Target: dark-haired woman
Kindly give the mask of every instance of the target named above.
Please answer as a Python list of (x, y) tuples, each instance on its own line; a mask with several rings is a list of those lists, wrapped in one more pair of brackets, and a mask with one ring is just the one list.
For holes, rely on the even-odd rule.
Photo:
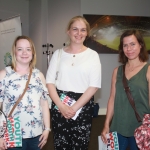
[[(150, 113), (150, 106), (149, 108), (150, 100), (149, 96), (150, 88), (150, 68), (148, 63), (147, 62), (148, 58), (148, 54), (146, 50), (145, 44), (143, 38), (141, 34), (138, 30), (127, 30), (121, 35), (119, 49), (119, 62), (121, 62), (124, 66), (125, 64), (125, 76), (132, 95), (135, 101), (135, 105), (137, 110), (140, 115), (141, 119), (145, 113)], [(123, 77), (123, 69), (122, 65), (114, 69), (112, 77), (111, 90), (110, 97), (108, 101), (106, 118), (103, 130), (101, 134), (103, 142), (107, 144), (106, 135), (110, 131), (117, 131), (118, 135), (119, 145), (119, 149), (122, 150), (126, 150), (127, 147), (130, 147), (131, 150), (138, 150), (135, 140), (134, 135), (134, 131), (137, 127), (141, 125), (142, 124), (138, 122), (133, 109), (126, 95), (122, 81)], [(112, 122), (110, 127), (110, 124), (111, 120)]]

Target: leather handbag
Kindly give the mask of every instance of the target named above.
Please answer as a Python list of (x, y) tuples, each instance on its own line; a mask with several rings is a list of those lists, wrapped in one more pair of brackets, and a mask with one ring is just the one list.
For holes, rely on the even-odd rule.
[(123, 80), (122, 80), (124, 87), (126, 93), (129, 101), (131, 105), (134, 110), (136, 117), (138, 121), (138, 122), (142, 122), (142, 125), (135, 129), (134, 134), (135, 139), (138, 147), (140, 150), (150, 150), (150, 114), (145, 114), (143, 118), (143, 122), (135, 107), (134, 99), (133, 98), (131, 94), (130, 89), (128, 86), (127, 81), (125, 75), (125, 65), (123, 65)]
[(129, 101), (135, 113), (136, 117), (138, 121), (138, 122), (142, 122), (142, 120), (136, 109), (134, 100), (131, 94), (130, 89), (127, 83), (127, 81), (125, 75), (125, 65), (123, 65), (123, 80), (122, 80), (124, 87), (124, 89), (127, 95)]
[(26, 83), (25, 89), (24, 90), (22, 94), (18, 99), (10, 112), (8, 116), (8, 117), (12, 117), (11, 116), (14, 110), (19, 103), (23, 97), (28, 87), (28, 83), (29, 84), (32, 73), (32, 69), (30, 69), (30, 72), (28, 80)]
[(60, 60), (62, 52), (62, 49), (59, 49), (58, 56), (57, 65), (56, 72), (55, 83), (56, 85), (56, 80), (58, 79), (59, 69), (60, 64)]
[(94, 118), (98, 117), (99, 108), (99, 104), (98, 103), (94, 103), (94, 109), (93, 116)]

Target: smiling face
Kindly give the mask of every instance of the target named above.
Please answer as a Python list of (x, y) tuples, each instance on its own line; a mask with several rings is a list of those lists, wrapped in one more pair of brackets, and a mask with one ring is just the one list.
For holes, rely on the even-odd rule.
[(73, 23), (72, 24), (70, 27), (70, 28), (67, 32), (67, 33), (70, 38), (70, 42), (72, 43), (79, 44), (83, 44), (84, 41), (87, 35), (87, 31), (86, 24), (80, 19), (78, 20), (77, 20)]
[(136, 37), (133, 35), (129, 35), (131, 36), (124, 37), (123, 40), (123, 49), (124, 53), (129, 60), (133, 60), (134, 59), (139, 58), (140, 50), (141, 50), (141, 46), (138, 41)]
[(16, 64), (16, 65), (18, 64), (23, 65), (27, 64), (29, 65), (32, 59), (32, 51), (31, 46), (28, 40), (24, 39), (21, 39), (17, 41), (15, 49)]

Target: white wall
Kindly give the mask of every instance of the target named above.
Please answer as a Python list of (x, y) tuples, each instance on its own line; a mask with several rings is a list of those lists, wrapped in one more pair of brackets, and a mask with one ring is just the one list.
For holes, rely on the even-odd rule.
[(29, 33), (29, 1), (25, 0), (0, 0), (0, 19), (3, 20), (4, 20), (17, 15), (20, 15), (22, 24), (22, 33), (23, 35), (27, 35), (28, 37)]
[(150, 1), (148, 0), (143, 0), (145, 1), (139, 0), (112, 0), (114, 1), (106, 0), (81, 0), (81, 13), (84, 14), (92, 14), (109, 15), (125, 15), (142, 16), (150, 16), (150, 11), (149, 7), (150, 5)]

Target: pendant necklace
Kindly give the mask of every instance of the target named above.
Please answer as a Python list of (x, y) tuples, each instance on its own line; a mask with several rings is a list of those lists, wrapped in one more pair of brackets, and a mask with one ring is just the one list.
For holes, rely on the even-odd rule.
[[(71, 66), (74, 66), (75, 64), (75, 62), (76, 54), (74, 54), (72, 55), (71, 53), (72, 61)], [(80, 49), (79, 48), (79, 53), (82, 51), (83, 47)]]
[(74, 66), (74, 60), (76, 56), (74, 53), (72, 57), (71, 55), (72, 59), (72, 66)]
[(128, 63), (128, 70), (131, 72), (136, 68), (140, 66), (141, 65), (141, 61), (140, 64), (134, 67), (130, 68), (129, 67), (130, 65)]

